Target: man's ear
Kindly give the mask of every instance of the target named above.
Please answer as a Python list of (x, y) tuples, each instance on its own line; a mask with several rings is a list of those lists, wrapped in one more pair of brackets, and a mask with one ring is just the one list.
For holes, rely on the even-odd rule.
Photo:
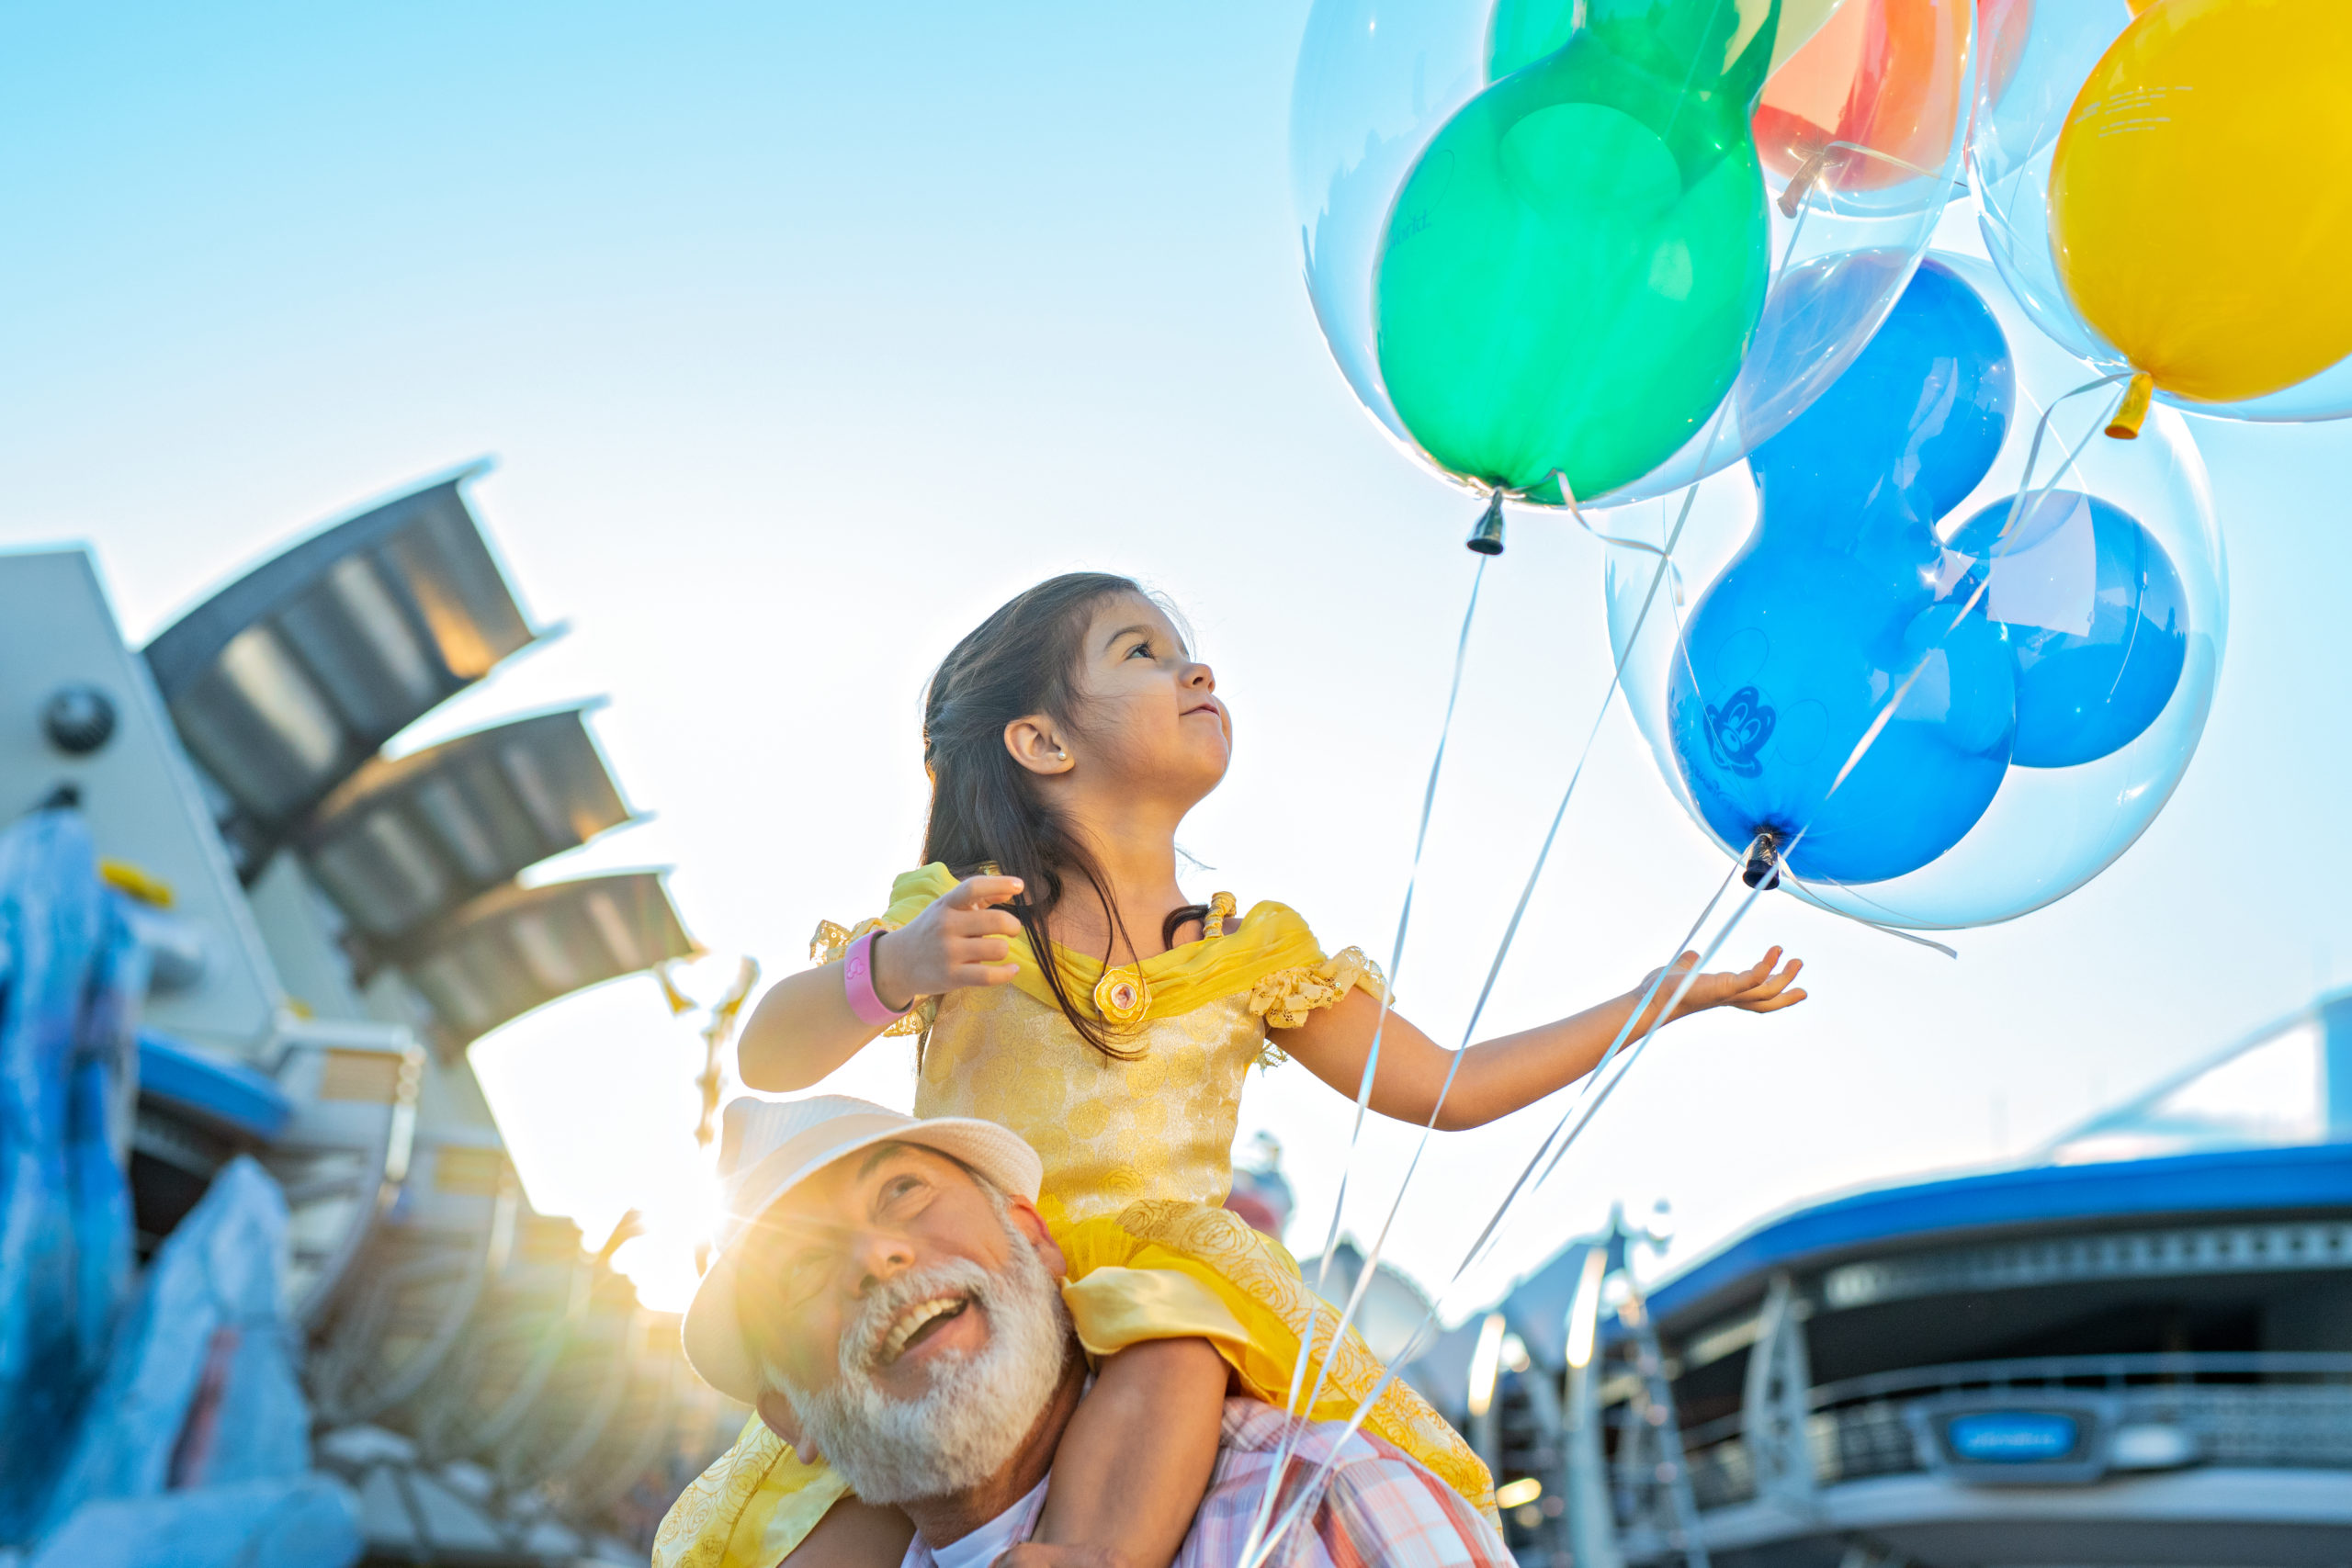
[(1048, 1272), (1057, 1279), (1066, 1277), (1068, 1270), (1066, 1257), (1054, 1239), (1040, 1213), (1029, 1200), (1008, 1195), (1007, 1208), (1014, 1224), (1031, 1240)]
[(805, 1443), (797, 1416), (785, 1394), (772, 1388), (761, 1392), (755, 1404), (756, 1411), (764, 1425), (778, 1438), (792, 1448), (797, 1457), (806, 1463), (818, 1462), (822, 1457)]
[(1050, 776), (1067, 773), (1075, 765), (1067, 753), (1067, 740), (1052, 719), (1045, 714), (1035, 714), (1017, 718), (1007, 725), (1002, 735), (1007, 750), (1020, 766), (1033, 773)]

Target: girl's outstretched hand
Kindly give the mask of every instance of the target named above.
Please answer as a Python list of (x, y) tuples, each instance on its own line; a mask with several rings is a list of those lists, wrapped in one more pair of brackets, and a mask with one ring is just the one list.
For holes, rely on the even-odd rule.
[[(1772, 1012), (1805, 1000), (1806, 991), (1790, 987), (1803, 967), (1802, 960), (1793, 959), (1776, 971), (1782, 949), (1775, 945), (1752, 967), (1744, 971), (1702, 974), (1692, 980), (1668, 1021), (1711, 1009), (1726, 1006), (1753, 1012)], [(1634, 1032), (1649, 1027), (1699, 961), (1699, 953), (1688, 951), (1664, 971), (1653, 971), (1632, 994), (1636, 1000), (1657, 989)]]
[(876, 940), (873, 947), (875, 990), (888, 1006), (909, 1007), (918, 998), (969, 987), (1003, 985), (1014, 979), (1019, 968), (1010, 961), (1009, 939), (1022, 932), (1014, 915), (993, 907), (1020, 895), (1023, 886), (1019, 877), (982, 875), (967, 880), (933, 902), (909, 924)]

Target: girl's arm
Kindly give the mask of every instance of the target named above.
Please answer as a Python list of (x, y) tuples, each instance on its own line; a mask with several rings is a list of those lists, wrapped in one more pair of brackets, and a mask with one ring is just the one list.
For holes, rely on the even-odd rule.
[[(981, 875), (961, 883), (901, 929), (877, 939), (872, 947), (874, 987), (887, 1005), (900, 1007), (963, 987), (1003, 985), (1013, 979), (1018, 968), (1009, 961), (1009, 940), (1022, 929), (1012, 914), (991, 907), (1020, 894), (1019, 878)], [(844, 990), (842, 960), (785, 976), (763, 995), (742, 1029), (738, 1046), (738, 1069), (747, 1088), (774, 1092), (806, 1089), (840, 1066), (881, 1032), (852, 1010)]]
[[(1562, 1021), (1467, 1047), (1436, 1122), (1440, 1130), (1457, 1130), (1482, 1125), (1539, 1100), (1592, 1071), (1657, 977), (1655, 974), (1633, 990)], [(1383, 1026), (1377, 999), (1353, 989), (1340, 1002), (1310, 1014), (1306, 1023), (1274, 1032), (1275, 1044), (1335, 1089), (1354, 1098), (1376, 1028), (1381, 1032), (1380, 1057), (1370, 1100), (1371, 1109), (1401, 1121), (1427, 1123), (1455, 1057), (1391, 1010)], [(1779, 1010), (1804, 999), (1804, 990), (1788, 988), (1803, 965), (1794, 959), (1775, 974), (1781, 949), (1774, 947), (1749, 971), (1699, 976), (1673, 1016), (1679, 1017), (1723, 1005), (1759, 1013)], [(1640, 1023), (1626, 1035), (1629, 1043), (1649, 1027), (1699, 955), (1686, 953), (1665, 975)]]
[(1046, 1546), (1089, 1549), (1098, 1561), (1125, 1568), (1167, 1568), (1186, 1538), (1208, 1487), (1219, 1443), (1227, 1365), (1206, 1339), (1184, 1338), (1137, 1343), (1105, 1359), (1057, 1444), (1046, 1503), (1035, 1540)]

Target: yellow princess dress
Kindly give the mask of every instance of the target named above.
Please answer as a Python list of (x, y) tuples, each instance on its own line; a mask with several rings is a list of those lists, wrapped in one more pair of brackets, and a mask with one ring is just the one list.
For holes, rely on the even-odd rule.
[[(1283, 1404), (1304, 1336), (1327, 1348), (1339, 1314), (1311, 1292), (1288, 1251), (1222, 1206), (1231, 1184), (1230, 1156), (1246, 1069), (1272, 1054), (1267, 1027), (1293, 1027), (1357, 987), (1379, 996), (1383, 978), (1356, 948), (1326, 958), (1300, 916), (1278, 903), (1260, 903), (1237, 922), (1231, 896), (1216, 895), (1202, 939), (1109, 974), (1096, 959), (1054, 945), (1070, 995), (1094, 1000), (1125, 1060), (1094, 1049), (1060, 1011), (1025, 938), (1010, 939), (1015, 981), (928, 1000), (888, 1032), (932, 1032), (920, 1066), (915, 1114), (989, 1119), (1018, 1132), (1040, 1155), (1046, 1175), (1038, 1206), (1069, 1262), (1065, 1295), (1084, 1348), (1097, 1359), (1148, 1339), (1200, 1337), (1212, 1342), (1254, 1397)], [(775, 1568), (848, 1489), (829, 1466), (804, 1463), (754, 1416), (733, 1446), (684, 1491), (665, 1518), (652, 1551), (653, 1568)], [(1415, 1458), (1494, 1518), (1491, 1476), (1464, 1439), (1405, 1382), (1391, 1380), (1364, 1419), (1364, 1428)], [(956, 884), (942, 864), (900, 875), (887, 913), (854, 929), (820, 925), (811, 954), (828, 963), (867, 929), (898, 930)], [(1345, 1421), (1379, 1383), (1385, 1370), (1351, 1327), (1338, 1347), (1310, 1418)]]

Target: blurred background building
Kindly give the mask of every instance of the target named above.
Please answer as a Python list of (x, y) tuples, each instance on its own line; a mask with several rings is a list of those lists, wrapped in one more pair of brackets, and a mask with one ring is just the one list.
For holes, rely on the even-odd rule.
[(0, 1544), (40, 1562), (640, 1562), (662, 1511), (741, 1422), (686, 1370), (673, 1316), (647, 1311), (610, 1262), (630, 1223), (590, 1253), (571, 1223), (530, 1209), (465, 1055), (471, 1041), (542, 1003), (620, 976), (654, 973), (696, 951), (656, 870), (535, 881), (532, 868), (633, 819), (581, 705), (518, 718), (391, 760), (385, 742), (549, 635), (527, 618), (467, 501), (469, 469), (324, 529), (248, 571), (137, 650), (124, 646), (91, 555), (78, 547), (0, 553)]
[(1479, 1446), (1497, 1474), (1512, 1545), (1526, 1563), (1811, 1565), (2314, 1565), (2352, 1561), (2352, 992), (2340, 992), (2065, 1134), (2022, 1165), (1849, 1194), (1769, 1219), (1645, 1290), (1633, 1265), (1662, 1227), (1625, 1224), (1567, 1248), (1417, 1361), (1409, 1373)]

